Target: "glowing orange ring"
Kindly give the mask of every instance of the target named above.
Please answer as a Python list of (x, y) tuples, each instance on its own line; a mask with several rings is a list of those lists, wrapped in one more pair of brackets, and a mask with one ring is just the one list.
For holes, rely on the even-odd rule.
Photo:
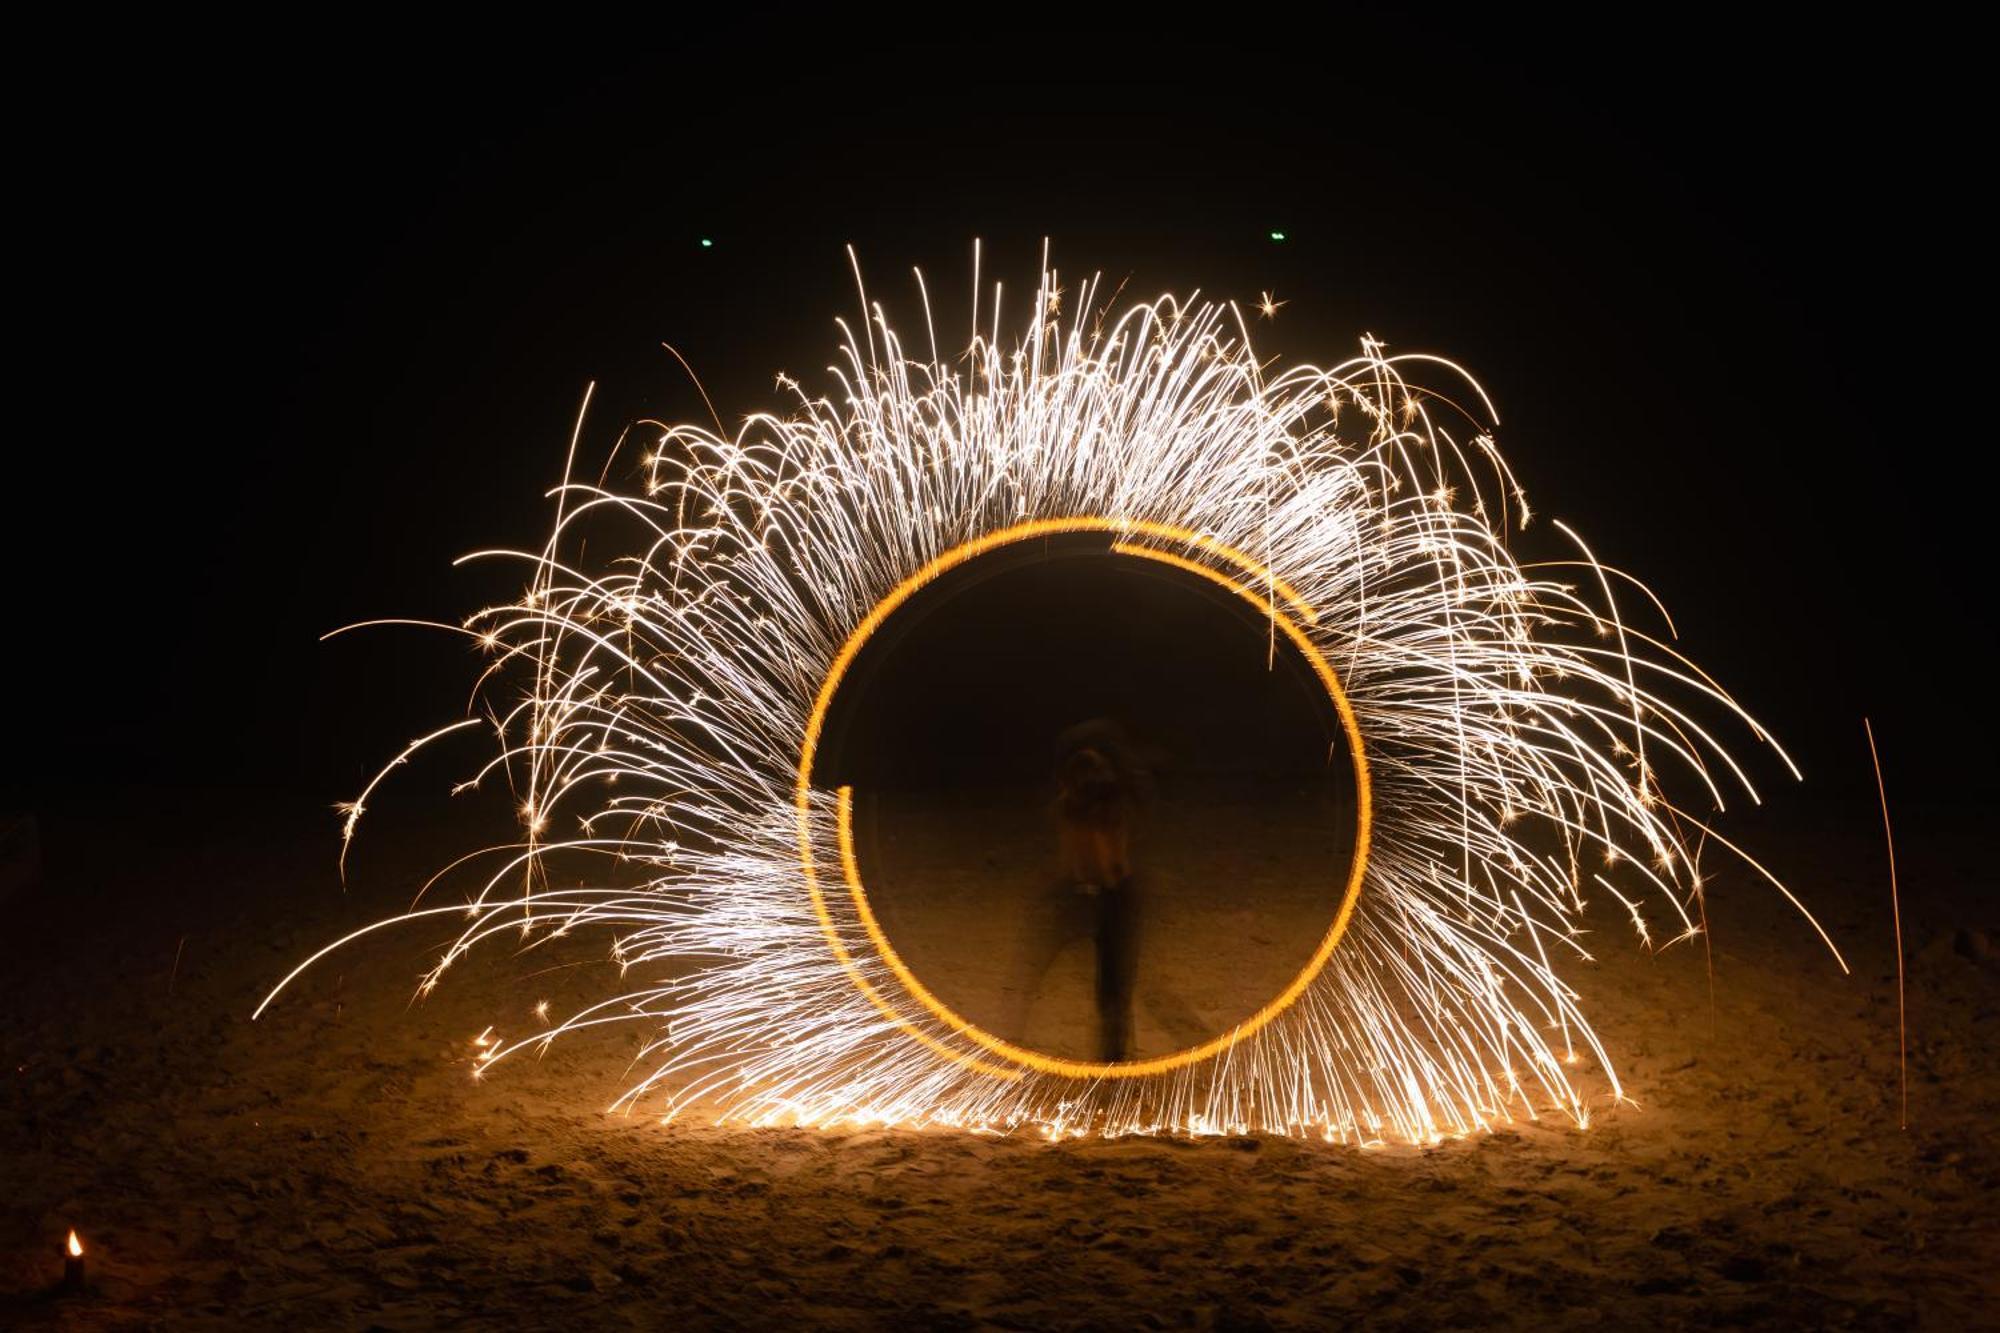
[(1349, 742), (1357, 787), (1356, 839), (1348, 883), (1336, 916), (1311, 959), (1285, 990), (1250, 1017), (1217, 1039), (1164, 1056), (1127, 1062), (1078, 1061), (1054, 1057), (1004, 1041), (958, 1015), (921, 984), (896, 952), (875, 916), (862, 886), (852, 846), (850, 787), (838, 791), (837, 823), (843, 875), (858, 915), (876, 951), (904, 988), (941, 1023), (980, 1047), (1028, 1069), (1073, 1078), (1142, 1077), (1181, 1068), (1222, 1053), (1273, 1020), (1299, 998), (1320, 973), (1351, 921), (1362, 887), (1368, 857), (1373, 797), (1361, 733), (1350, 703), (1334, 671), (1297, 621), (1316, 621), (1314, 609), (1262, 562), (1191, 529), (1153, 522), (1082, 516), (1032, 520), (994, 531), (951, 548), (899, 583), (856, 626), (835, 658), (819, 690), (802, 740), (795, 790), (799, 855), (813, 909), (836, 957), (858, 989), (879, 1010), (926, 1047), (981, 1073), (1014, 1079), (1021, 1071), (978, 1061), (911, 1025), (861, 972), (840, 936), (819, 884), (811, 840), (811, 774), (826, 716), (841, 682), (868, 638), (915, 592), (948, 571), (986, 553), (1015, 542), (1065, 533), (1102, 532), (1176, 542), (1220, 558), (1252, 576), (1252, 587), (1197, 561), (1121, 539), (1112, 543), (1112, 552), (1161, 561), (1223, 586), (1265, 611), (1306, 659), (1334, 703)]

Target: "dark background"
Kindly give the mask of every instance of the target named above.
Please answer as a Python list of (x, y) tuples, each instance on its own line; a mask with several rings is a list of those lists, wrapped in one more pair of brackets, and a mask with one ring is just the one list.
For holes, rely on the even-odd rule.
[[(1861, 717), (1873, 716), (1904, 805), (1975, 812), (1988, 794), (1992, 619), (1979, 561), (1984, 494), (1969, 472), (1986, 380), (1951, 316), (1982, 305), (1965, 126), (1973, 121), (1951, 34), (1911, 25), (1760, 34), (1682, 14), (1641, 31), (1341, 22), (1327, 33), (1135, 50), (1132, 32), (1040, 31), (965, 44), (746, 25), (526, 40), (501, 50), (473, 34), (359, 30), (294, 41), (243, 30), (133, 34), (121, 55), (65, 51), (76, 70), (20, 134), (35, 243), (16, 250), (34, 349), (9, 460), (7, 695), (22, 721), (0, 776), (13, 809), (226, 789), (345, 799), (410, 737), (456, 716), (476, 661), (453, 637), (391, 628), (320, 644), (321, 632), (373, 615), (452, 620), (515, 586), (449, 562), (477, 546), (536, 544), (585, 384), (599, 382), (584, 452), (596, 457), (634, 416), (703, 417), (703, 400), (662, 342), (686, 356), (726, 420), (775, 404), (774, 371), (818, 384), (854, 295), (844, 244), (857, 246), (874, 296), (916, 321), (911, 265), (925, 268), (945, 327), (957, 327), (975, 236), (986, 241), (985, 276), (1028, 288), (1045, 236), (1065, 278), (1290, 302), (1260, 333), (1264, 351), (1330, 362), (1364, 333), (1454, 357), (1478, 373), (1503, 413), (1499, 438), (1541, 515), (1569, 519), (1608, 561), (1640, 573), (1676, 612), (1684, 645), (1794, 748), (1810, 784), (1793, 798), (1835, 804), (1872, 793)], [(467, 771), (463, 750), (424, 772), (437, 789)], [(1545, 522), (1518, 549), (1560, 550)]]
[(1340, 718), (1304, 656), (1247, 600), (1185, 572), (1143, 558), (1110, 556), (1106, 534), (1069, 534), (1000, 548), (914, 593), (862, 646), (828, 711), (813, 773), (820, 786), (851, 785), (862, 791), (896, 788), (949, 797), (1000, 788), (1052, 795), (1059, 760), (1078, 744), (1109, 745), (1162, 794), (1186, 794), (1205, 784), (1289, 792), (1310, 785), (1352, 799), (1353, 783)]

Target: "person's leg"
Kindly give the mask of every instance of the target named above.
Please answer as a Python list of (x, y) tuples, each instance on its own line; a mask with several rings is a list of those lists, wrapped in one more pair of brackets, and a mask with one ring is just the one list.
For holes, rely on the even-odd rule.
[(1073, 885), (1057, 881), (1035, 898), (1016, 935), (1014, 954), (1007, 975), (1005, 1012), (1007, 1016), (996, 1035), (1007, 1041), (1025, 1044), (1030, 1014), (1050, 967), (1069, 942), (1090, 930), (1091, 923), (1081, 918), (1080, 908), (1089, 901)]
[(1134, 982), (1136, 977), (1138, 934), (1136, 888), (1129, 876), (1117, 885), (1100, 892), (1097, 925), (1097, 996), (1100, 1025), (1100, 1059), (1111, 1063), (1125, 1060), (1131, 1057)]

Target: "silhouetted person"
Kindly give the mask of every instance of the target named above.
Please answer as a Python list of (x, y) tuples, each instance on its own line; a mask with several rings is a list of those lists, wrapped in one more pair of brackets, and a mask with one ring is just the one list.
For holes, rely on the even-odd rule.
[(1070, 729), (1058, 740), (1054, 810), (1059, 856), (1059, 877), (1037, 920), (1025, 922), (1015, 976), (1018, 1038), (1034, 991), (1063, 947), (1081, 934), (1094, 943), (1100, 1060), (1121, 1061), (1131, 1056), (1133, 998), (1139, 936), (1138, 888), (1131, 857), (1132, 837), (1145, 780), (1121, 731), (1112, 722), (1097, 720)]

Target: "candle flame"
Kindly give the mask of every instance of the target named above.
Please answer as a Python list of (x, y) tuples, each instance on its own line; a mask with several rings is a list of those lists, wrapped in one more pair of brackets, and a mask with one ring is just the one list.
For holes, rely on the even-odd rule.
[(76, 1230), (72, 1228), (68, 1233), (67, 1244), (67, 1250), (69, 1255), (74, 1258), (83, 1256), (83, 1248)]

